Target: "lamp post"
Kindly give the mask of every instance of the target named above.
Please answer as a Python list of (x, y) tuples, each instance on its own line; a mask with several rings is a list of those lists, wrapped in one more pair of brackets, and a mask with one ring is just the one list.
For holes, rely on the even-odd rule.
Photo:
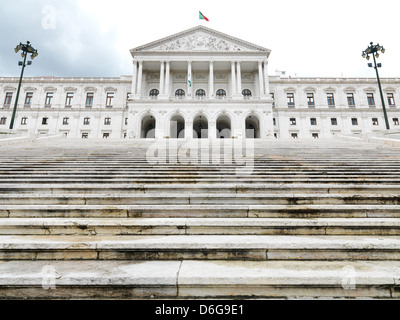
[[(374, 66), (376, 73), (381, 99), (383, 111), (385, 120), (386, 128), (388, 131), (390, 128), (389, 123), (385, 106), (384, 99), (381, 86), (378, 70), (382, 65), (381, 63), (376, 64), (376, 58), (379, 58), (379, 52), (384, 53), (385, 53), (385, 49), (381, 46), (379, 44), (375, 45), (371, 42), (369, 47), (365, 50), (362, 53), (362, 57), (368, 59), (366, 60), (370, 60), (370, 55), (372, 55), (373, 56)], [(372, 63), (368, 63), (368, 67), (373, 67)]]
[(31, 46), (29, 41), (28, 40), (26, 44), (24, 44), (20, 43), (20, 44), (16, 46), (15, 51), (17, 54), (20, 50), (22, 51), (21, 55), (24, 60), (23, 62), (21, 61), (18, 62), (18, 65), (23, 67), (22, 68), (16, 98), (9, 128), (13, 129), (16, 112), (19, 96), (22, 81), (24, 70), (26, 65), (31, 65), (33, 61), (28, 61), (26, 64), (26, 59), (28, 54), (31, 54), (31, 58), (32, 60), (36, 57), (38, 56), (37, 50), (35, 49)]

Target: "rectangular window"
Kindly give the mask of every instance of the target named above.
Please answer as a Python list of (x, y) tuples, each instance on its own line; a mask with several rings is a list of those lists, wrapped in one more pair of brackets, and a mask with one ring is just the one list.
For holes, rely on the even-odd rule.
[(337, 118), (331, 118), (331, 125), (337, 125)]
[(310, 124), (313, 125), (317, 125), (317, 121), (316, 118), (310, 118)]
[(106, 125), (111, 125), (111, 118), (105, 118), (104, 123)]
[(375, 106), (374, 96), (373, 93), (367, 93), (367, 95), (368, 105), (372, 107), (373, 106)]
[(379, 125), (378, 120), (378, 118), (372, 118), (372, 124), (375, 126)]
[(87, 93), (86, 102), (86, 107), (92, 107), (93, 105), (94, 97), (94, 93)]
[(54, 94), (53, 92), (49, 92), (46, 94), (45, 105), (46, 106), (51, 106), (53, 101)]
[(106, 102), (106, 106), (108, 107), (112, 107), (113, 105), (114, 93), (112, 92), (113, 93), (109, 92), (111, 93), (107, 93)]
[(392, 93), (387, 93), (387, 97), (388, 103), (389, 106), (393, 106), (395, 105), (394, 94)]
[(307, 102), (308, 106), (315, 106), (314, 95), (313, 93), (307, 93)]
[(349, 107), (353, 107), (355, 106), (355, 102), (354, 95), (353, 93), (347, 93), (347, 97), (348, 105)]
[(353, 126), (357, 126), (358, 125), (358, 121), (357, 118), (352, 118), (351, 121)]
[(333, 93), (327, 93), (327, 100), (328, 106), (333, 107), (331, 106), (335, 106), (334, 95)]
[(319, 134), (317, 133), (312, 133), (312, 136), (314, 139), (318, 139), (319, 138)]
[(65, 105), (68, 106), (72, 106), (72, 101), (74, 94), (75, 93), (67, 93), (66, 96), (66, 100)]
[(84, 120), (83, 124), (86, 125), (90, 125), (90, 119), (91, 118), (88, 117), (84, 118)]
[(27, 106), (30, 106), (32, 102), (33, 94), (32, 92), (27, 92), (29, 93), (26, 93), (25, 103), (23, 103)]
[(296, 133), (291, 133), (291, 136), (293, 139), (297, 139), (298, 138), (298, 134)]
[(110, 134), (108, 133), (103, 133), (103, 138), (105, 139), (109, 138)]
[(275, 93), (270, 93), (270, 96), (272, 99), (273, 100), (272, 105), (273, 109), (275, 107), (274, 94)]
[(276, 124), (276, 120), (277, 119), (273, 118), (273, 123), (274, 127)]
[(393, 118), (393, 124), (396, 126), (400, 125), (399, 124), (399, 119), (397, 118)]
[(288, 93), (287, 96), (287, 103), (289, 107), (294, 107), (295, 105), (294, 97), (294, 93)]
[(21, 120), (21, 125), (27, 125), (27, 118), (25, 117), (24, 116)]
[(2, 117), (1, 119), (0, 117), (0, 125), (5, 125), (6, 124), (7, 118), (6, 117)]
[(85, 132), (83, 133), (82, 134), (82, 139), (88, 139), (89, 134)]
[(7, 92), (6, 95), (4, 103), (6, 105), (11, 105), (13, 93), (11, 92)]
[(69, 119), (70, 118), (66, 117), (64, 118), (63, 119), (63, 125), (68, 125), (69, 123)]
[(42, 125), (48, 125), (48, 119), (49, 118), (46, 117), (42, 118)]
[(290, 118), (290, 125), (296, 125), (296, 118)]
[(128, 118), (125, 118), (125, 125), (128, 125)]

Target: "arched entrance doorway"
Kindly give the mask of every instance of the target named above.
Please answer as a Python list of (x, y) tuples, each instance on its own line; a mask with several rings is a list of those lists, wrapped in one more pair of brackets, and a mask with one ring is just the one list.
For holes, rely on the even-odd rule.
[(193, 137), (194, 139), (199, 138), (208, 138), (208, 122), (207, 118), (203, 115), (199, 115), (195, 117), (193, 123)]
[(220, 115), (222, 116), (219, 116), (216, 122), (216, 136), (217, 134), (216, 138), (221, 139), (231, 138), (232, 134), (231, 133), (231, 122), (229, 117), (225, 115)]
[(185, 138), (185, 122), (184, 118), (180, 115), (175, 115), (171, 118), (170, 123), (170, 138), (176, 139), (177, 138)]
[(260, 138), (260, 122), (257, 116), (253, 115), (251, 115), (247, 117), (245, 122), (246, 136), (247, 139)]
[(151, 138), (155, 138), (156, 122), (156, 121), (153, 116), (149, 115), (147, 115), (142, 119), (141, 126), (141, 138), (144, 139)]

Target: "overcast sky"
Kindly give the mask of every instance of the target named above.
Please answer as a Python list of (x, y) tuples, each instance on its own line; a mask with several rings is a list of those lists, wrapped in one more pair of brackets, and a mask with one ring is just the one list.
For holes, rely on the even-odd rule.
[[(183, 0), (0, 0), (0, 76), (19, 76), (20, 70), (16, 63), (22, 58), (13, 50), (17, 44), (29, 40), (40, 54), (26, 70), (25, 76), (81, 76), (88, 77), (129, 75), (133, 71), (129, 49), (145, 44), (201, 24), (236, 37), (272, 50), (269, 66), (270, 75), (275, 74), (275, 70), (281, 70), (298, 77), (375, 77), (374, 71), (360, 55), (371, 41), (383, 45), (387, 51), (378, 59), (383, 65), (379, 72), (382, 77), (400, 77), (400, 48), (399, 25), (400, 15), (398, 0), (337, 0), (333, 1), (315, 0), (206, 0), (199, 1)], [(198, 19), (199, 9), (211, 22)]]

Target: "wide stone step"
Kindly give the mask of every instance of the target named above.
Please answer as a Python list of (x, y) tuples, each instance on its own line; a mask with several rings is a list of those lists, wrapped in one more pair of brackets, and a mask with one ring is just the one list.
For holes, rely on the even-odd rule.
[(13, 261), (0, 263), (0, 299), (118, 299), (150, 299), (225, 298), (229, 299), (256, 298), (400, 298), (400, 269), (398, 261), (226, 261), (201, 261), (186, 260), (180, 261)]
[(249, 193), (241, 194), (205, 194), (197, 193), (189, 194), (185, 193), (169, 194), (157, 194), (151, 193), (149, 194), (53, 194), (0, 194), (0, 203), (3, 205), (15, 205), (19, 204), (30, 205), (111, 205), (167, 204), (185, 205), (194, 204), (204, 204), (257, 205), (288, 204), (292, 205), (329, 204), (369, 204), (373, 205), (382, 204), (400, 204), (400, 198), (398, 194), (308, 194), (253, 194)]
[(237, 235), (194, 235), (142, 236), (97, 236), (93, 237), (83, 236), (12, 236), (0, 236), (0, 260), (183, 260), (251, 260), (256, 261), (281, 260), (400, 260), (400, 237), (369, 236), (317, 236)]
[(198, 217), (221, 218), (288, 218), (333, 218), (337, 217), (348, 218), (400, 218), (400, 206), (396, 205), (4, 205), (0, 205), (0, 218), (29, 218), (44, 217), (48, 218), (55, 217), (69, 217), (128, 218), (157, 218), (179, 217), (183, 218), (187, 217), (194, 218)]
[(178, 193), (191, 194), (195, 193), (222, 194), (246, 194), (248, 193), (269, 194), (273, 193), (278, 194), (368, 194), (374, 193), (379, 194), (399, 194), (399, 186), (396, 184), (353, 184), (349, 182), (345, 184), (333, 183), (311, 183), (307, 184), (301, 183), (239, 183), (231, 182), (210, 184), (198, 182), (194, 184), (184, 184), (180, 183), (160, 184), (128, 183), (55, 183), (40, 184), (20, 183), (0, 183), (0, 188), (1, 194), (35, 193), (40, 194), (102, 194), (106, 193), (111, 194), (143, 194), (150, 193), (163, 194)]
[(377, 219), (371, 218), (344, 218), (293, 219), (275, 218), (220, 218), (216, 219), (198, 218), (141, 218), (137, 219), (117, 218), (82, 219), (78, 218), (73, 219), (61, 218), (1, 218), (0, 223), (0, 235), (112, 235), (233, 235), (371, 235), (400, 236), (400, 219), (382, 218)]

